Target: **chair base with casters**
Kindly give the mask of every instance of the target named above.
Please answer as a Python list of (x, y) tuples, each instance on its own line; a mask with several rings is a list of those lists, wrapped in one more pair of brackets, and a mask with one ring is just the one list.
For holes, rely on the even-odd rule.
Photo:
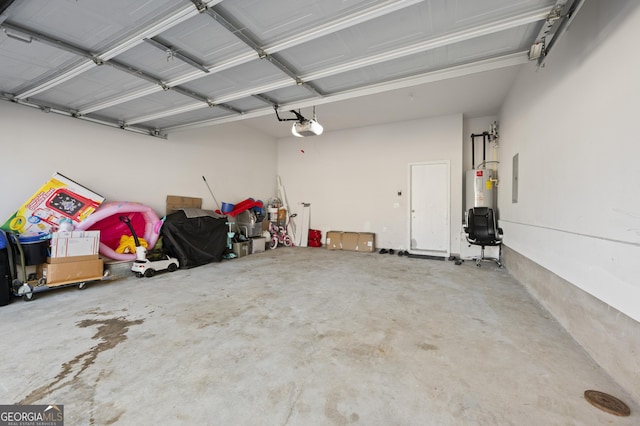
[[(467, 226), (463, 227), (469, 244), (476, 245), (481, 247), (481, 255), (473, 258), (477, 267), (481, 267), (481, 262), (486, 261), (496, 262), (499, 267), (503, 268), (501, 260), (502, 229), (497, 226), (493, 209), (486, 207), (474, 207), (469, 210), (467, 221)], [(498, 258), (485, 256), (485, 248), (489, 246), (497, 246), (499, 250)]]
[(502, 263), (501, 262), (501, 244), (499, 247), (499, 256), (498, 258), (485, 256), (485, 246), (481, 246), (481, 252), (480, 256), (476, 256), (471, 259), (471, 260), (475, 261), (476, 266), (479, 267), (481, 266), (481, 262), (485, 261), (486, 262), (494, 262), (498, 265), (499, 269), (504, 267)]

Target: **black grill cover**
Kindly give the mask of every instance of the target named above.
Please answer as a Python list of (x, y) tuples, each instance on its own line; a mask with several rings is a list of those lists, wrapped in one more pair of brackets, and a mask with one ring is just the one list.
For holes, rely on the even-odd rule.
[(179, 210), (167, 216), (161, 230), (163, 238), (163, 246), (169, 255), (178, 259), (181, 268), (190, 268), (213, 262), (218, 262), (222, 260), (226, 248), (227, 228), (227, 218), (216, 218), (206, 215), (195, 217), (187, 217), (184, 211)]

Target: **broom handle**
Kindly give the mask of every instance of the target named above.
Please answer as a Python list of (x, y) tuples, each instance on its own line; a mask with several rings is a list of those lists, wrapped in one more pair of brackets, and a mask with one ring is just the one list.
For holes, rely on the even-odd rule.
[(216, 204), (219, 210), (221, 211), (221, 208), (210, 187), (204, 176), (202, 176), (202, 178), (206, 185)]

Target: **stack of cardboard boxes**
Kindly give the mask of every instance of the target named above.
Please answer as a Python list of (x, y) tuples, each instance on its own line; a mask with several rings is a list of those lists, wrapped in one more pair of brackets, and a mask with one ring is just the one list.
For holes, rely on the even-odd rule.
[(53, 286), (85, 281), (102, 279), (103, 273), (103, 260), (99, 258), (100, 231), (73, 231), (69, 232), (52, 232), (50, 255), (47, 259), (47, 263), (38, 266), (38, 276), (45, 278), (47, 286)]
[(368, 252), (370, 253), (375, 251), (375, 234), (366, 232), (354, 232), (328, 231), (326, 239), (326, 247), (330, 250), (342, 250), (364, 252)]

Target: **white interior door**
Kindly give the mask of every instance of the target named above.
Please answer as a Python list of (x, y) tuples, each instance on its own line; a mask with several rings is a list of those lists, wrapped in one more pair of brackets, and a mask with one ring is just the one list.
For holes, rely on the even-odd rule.
[(450, 256), (450, 161), (444, 161), (410, 164), (410, 253), (435, 256), (446, 257)]

